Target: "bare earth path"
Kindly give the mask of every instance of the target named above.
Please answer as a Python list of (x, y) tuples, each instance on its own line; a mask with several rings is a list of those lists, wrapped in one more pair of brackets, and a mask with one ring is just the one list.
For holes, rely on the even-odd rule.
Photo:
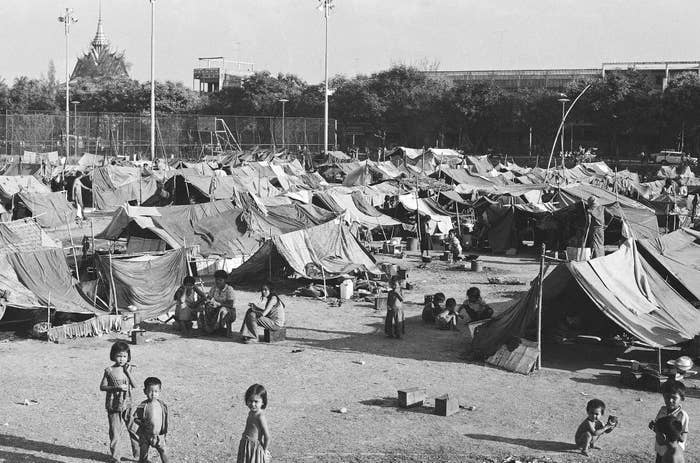
[[(527, 287), (486, 285), (487, 274), (516, 277), (528, 282), (537, 272), (533, 258), (483, 257), (486, 273), (450, 271), (443, 262), (434, 262), (428, 270), (418, 270), (415, 255), (404, 261), (417, 288), (408, 293), (406, 338), (402, 340), (387, 339), (382, 333), (383, 313), (376, 313), (368, 302), (353, 302), (330, 308), (325, 302), (286, 296), (288, 319), (287, 341), (270, 345), (244, 345), (222, 338), (183, 339), (166, 326), (146, 334), (149, 342), (131, 347), (139, 378), (156, 375), (165, 383), (162, 397), (171, 409), (170, 451), (175, 462), (231, 462), (247, 414), (242, 393), (255, 381), (268, 387), (270, 403), (267, 413), (272, 430), (272, 455), (277, 462), (427, 462), (502, 461), (509, 456), (560, 462), (591, 461), (653, 461), (653, 435), (645, 426), (662, 404), (661, 395), (618, 388), (614, 369), (610, 365), (621, 352), (587, 346), (547, 347), (544, 371), (527, 377), (459, 360), (463, 333), (439, 331), (422, 323), (420, 316), (423, 294), (441, 291), (462, 301), (467, 286), (479, 285), (487, 300), (504, 309), (515, 293)], [(125, 334), (77, 340), (58, 345), (25, 339), (0, 344), (0, 461), (53, 462), (107, 461), (107, 422), (98, 386), (113, 340), (126, 338)], [(573, 453), (571, 443), (576, 427), (585, 416), (585, 403), (594, 396), (605, 400), (609, 411), (619, 416), (622, 426), (601, 440), (603, 448), (587, 459)], [(477, 407), (446, 418), (432, 415), (429, 406), (408, 411), (396, 409), (396, 389), (411, 386), (425, 386), (432, 407), (432, 398), (445, 392), (458, 395), (462, 404)], [(692, 422), (700, 416), (700, 401), (690, 398), (683, 404), (692, 419), (687, 455), (692, 462), (700, 456)], [(254, 292), (237, 291), (240, 320), (242, 307), (259, 298)], [(346, 406), (347, 415), (331, 411)], [(38, 404), (22, 405), (25, 399), (36, 400)], [(144, 396), (139, 389), (134, 396), (140, 401)]]

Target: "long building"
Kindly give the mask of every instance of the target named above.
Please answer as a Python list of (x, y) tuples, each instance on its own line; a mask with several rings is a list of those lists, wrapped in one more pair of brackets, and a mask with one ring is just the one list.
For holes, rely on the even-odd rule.
[(608, 73), (635, 71), (648, 73), (660, 88), (665, 89), (670, 78), (679, 73), (692, 71), (700, 73), (700, 61), (658, 61), (654, 62), (617, 62), (603, 63), (600, 68), (554, 69), (526, 70), (474, 70), (452, 71), (426, 71), (425, 73), (431, 77), (455, 83), (472, 82), (489, 82), (506, 89), (535, 88), (544, 88), (560, 91), (564, 89), (568, 83), (578, 79), (604, 76)]

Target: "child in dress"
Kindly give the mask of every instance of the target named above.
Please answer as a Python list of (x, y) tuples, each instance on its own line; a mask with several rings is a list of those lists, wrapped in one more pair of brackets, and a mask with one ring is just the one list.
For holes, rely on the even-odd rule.
[(267, 406), (267, 393), (263, 385), (258, 384), (254, 384), (247, 389), (245, 396), (245, 402), (250, 410), (246, 422), (246, 426), (239, 444), (237, 456), (237, 463), (269, 463), (271, 459), (269, 451), (270, 439), (270, 435), (264, 412)]
[(685, 463), (684, 451), (680, 444), (681, 435), (683, 427), (682, 422), (670, 414), (659, 419), (655, 425), (657, 433), (661, 436), (664, 442), (665, 450), (663, 456), (657, 457), (657, 461), (664, 463)]
[(390, 290), (387, 296), (387, 312), (385, 322), (385, 332), (387, 336), (400, 339), (403, 334), (405, 334), (404, 317), (404, 312), (402, 308), (403, 298), (400, 288), (398, 286), (397, 280), (392, 278), (389, 283)]
[(671, 379), (667, 381), (662, 385), (661, 390), (664, 400), (665, 405), (660, 408), (655, 420), (649, 423), (649, 428), (656, 433), (655, 443), (656, 457), (656, 462), (662, 462), (668, 449), (667, 442), (658, 428), (659, 420), (667, 416), (671, 416), (681, 422), (681, 429), (677, 446), (684, 452), (687, 439), (689, 418), (687, 413), (681, 407), (681, 403), (684, 399), (685, 391), (685, 386), (682, 382)]
[(599, 449), (595, 444), (602, 434), (610, 432), (616, 426), (616, 422), (611, 416), (605, 426), (600, 419), (605, 414), (605, 406), (604, 402), (598, 399), (592, 399), (587, 404), (586, 410), (588, 415), (586, 419), (581, 423), (577, 429), (575, 436), (575, 441), (576, 445), (581, 451), (582, 455), (589, 456), (588, 450), (592, 448)]
[(159, 399), (162, 384), (159, 378), (155, 377), (149, 377), (144, 382), (144, 393), (148, 399), (140, 403), (135, 412), (135, 421), (139, 426), (138, 431), (140, 450), (140, 454), (139, 463), (148, 463), (148, 456), (149, 448), (153, 447), (158, 451), (162, 463), (168, 463), (168, 458), (166, 452), (166, 437), (168, 429), (168, 409), (166, 404)]
[(463, 316), (456, 313), (456, 300), (453, 298), (449, 298), (445, 303), (445, 309), (437, 316), (436, 320), (436, 324), (439, 329), (444, 330), (457, 329), (457, 318)]
[(115, 363), (111, 366), (106, 368), (100, 385), (100, 390), (106, 392), (105, 406), (108, 415), (110, 446), (110, 451), (113, 462), (119, 462), (118, 445), (125, 427), (130, 437), (134, 459), (139, 457), (139, 440), (133, 429), (133, 422), (131, 412), (131, 391), (135, 386), (133, 375), (133, 367), (130, 363), (131, 357), (129, 345), (123, 341), (113, 343), (110, 353), (110, 359)]

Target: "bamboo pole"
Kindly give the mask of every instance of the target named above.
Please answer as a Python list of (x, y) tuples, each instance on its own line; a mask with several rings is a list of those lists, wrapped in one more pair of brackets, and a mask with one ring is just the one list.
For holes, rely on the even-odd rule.
[(50, 291), (48, 296), (47, 311), (47, 330), (51, 328), (51, 321), (50, 317), (51, 309), (50, 311), (51, 303), (51, 293)]
[(67, 227), (68, 231), (71, 245), (71, 253), (73, 254), (73, 258), (75, 266), (75, 272), (76, 278), (79, 282), (80, 278), (79, 273), (79, 269), (76, 254), (75, 255), (74, 241), (72, 235), (68, 213), (65, 214), (66, 218)]
[(93, 267), (95, 263), (94, 259), (96, 247), (95, 249), (94, 227), (93, 218), (91, 218), (90, 221), (91, 241), (92, 251), (93, 263)]
[(111, 293), (113, 294), (113, 298), (115, 315), (118, 314), (118, 305), (116, 287), (113, 276), (112, 258), (112, 254), (110, 249), (109, 256), (110, 278), (111, 285), (112, 289)]
[(542, 286), (544, 269), (544, 265), (546, 249), (546, 245), (542, 244), (540, 261), (538, 281), (537, 308), (537, 347), (538, 351), (537, 364), (537, 369), (541, 371), (542, 345)]

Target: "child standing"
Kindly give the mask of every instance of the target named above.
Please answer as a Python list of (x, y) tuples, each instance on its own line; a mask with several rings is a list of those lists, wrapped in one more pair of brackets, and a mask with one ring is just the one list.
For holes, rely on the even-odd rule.
[(133, 379), (133, 367), (130, 363), (131, 357), (129, 345), (123, 341), (113, 343), (110, 353), (110, 359), (115, 363), (111, 366), (106, 368), (100, 385), (100, 390), (106, 392), (105, 406), (108, 416), (109, 427), (110, 449), (113, 462), (118, 462), (118, 445), (125, 426), (130, 437), (133, 455), (136, 459), (139, 454), (139, 444), (138, 437), (133, 430), (133, 422), (131, 414), (131, 389), (135, 387), (135, 383)]
[(658, 427), (659, 422), (663, 417), (671, 416), (680, 421), (681, 425), (680, 435), (678, 441), (678, 447), (684, 452), (687, 440), (689, 418), (687, 413), (681, 407), (681, 403), (684, 399), (685, 391), (685, 386), (682, 382), (671, 379), (667, 381), (662, 385), (661, 390), (664, 400), (665, 405), (660, 408), (655, 420), (649, 423), (649, 428), (656, 432), (655, 447), (657, 456), (655, 461), (662, 462), (668, 449), (666, 443), (667, 443)]
[(270, 439), (270, 435), (264, 412), (267, 406), (267, 393), (263, 385), (258, 384), (254, 384), (247, 389), (245, 396), (245, 402), (250, 411), (246, 421), (246, 426), (239, 444), (237, 456), (237, 463), (269, 463), (271, 459), (269, 451)]
[(163, 463), (168, 463), (168, 458), (166, 452), (166, 437), (168, 429), (168, 409), (165, 403), (159, 400), (162, 384), (159, 378), (155, 377), (148, 377), (144, 382), (144, 393), (148, 399), (140, 403), (136, 409), (135, 416), (135, 421), (139, 426), (138, 431), (140, 451), (139, 463), (147, 463), (149, 448), (154, 447), (158, 452)]
[(577, 448), (580, 448), (582, 454), (588, 456), (588, 450), (592, 448), (599, 449), (595, 444), (602, 434), (610, 431), (616, 426), (616, 422), (610, 417), (607, 424), (604, 425), (600, 419), (605, 414), (605, 406), (604, 402), (598, 399), (592, 399), (587, 404), (586, 409), (588, 416), (578, 427), (575, 436), (575, 441)]
[(387, 336), (400, 339), (403, 334), (405, 334), (404, 317), (404, 312), (402, 308), (403, 298), (396, 279), (392, 278), (389, 283), (390, 290), (387, 296), (387, 312), (385, 322), (385, 332)]
[(449, 298), (445, 303), (445, 308), (436, 318), (436, 324), (439, 329), (444, 330), (457, 329), (457, 318), (463, 316), (456, 314), (456, 300), (453, 298)]

